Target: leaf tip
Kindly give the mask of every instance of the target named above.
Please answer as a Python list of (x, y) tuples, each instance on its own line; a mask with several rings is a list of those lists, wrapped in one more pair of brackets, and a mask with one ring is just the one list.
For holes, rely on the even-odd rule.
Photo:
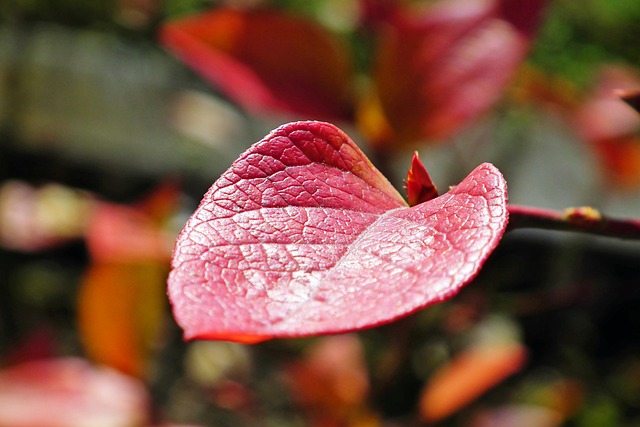
[(428, 173), (426, 168), (420, 159), (417, 151), (414, 151), (411, 163), (411, 166), (408, 172), (406, 182), (407, 197), (410, 207), (433, 199), (439, 195), (437, 188)]

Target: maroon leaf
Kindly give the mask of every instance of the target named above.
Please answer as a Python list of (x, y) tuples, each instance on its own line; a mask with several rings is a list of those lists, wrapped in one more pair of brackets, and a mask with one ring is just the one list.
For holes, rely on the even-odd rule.
[(438, 196), (438, 192), (437, 188), (430, 177), (424, 165), (420, 159), (417, 150), (413, 156), (411, 166), (408, 172), (406, 183), (407, 195), (407, 199), (411, 207), (421, 203), (428, 201)]
[(333, 125), (320, 122), (297, 122), (280, 127), (241, 155), (211, 188), (179, 236), (174, 252), (168, 290), (176, 319), (184, 329), (186, 338), (213, 339), (253, 342), (271, 338), (333, 333), (367, 328), (385, 323), (452, 296), (475, 276), (500, 239), (507, 224), (506, 185), (499, 171), (490, 164), (482, 164), (450, 192), (410, 209), (396, 191), (349, 138)]

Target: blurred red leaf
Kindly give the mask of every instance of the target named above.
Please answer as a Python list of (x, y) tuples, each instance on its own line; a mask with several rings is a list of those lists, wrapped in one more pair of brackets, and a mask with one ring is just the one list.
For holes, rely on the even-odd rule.
[(369, 380), (361, 343), (355, 335), (339, 335), (323, 338), (311, 348), (305, 359), (289, 366), (287, 370), (287, 381), (292, 391), (293, 398), (306, 408), (312, 425), (352, 425), (349, 420), (354, 420), (364, 416), (366, 411), (365, 402), (369, 392)]
[(252, 389), (241, 382), (229, 380), (222, 380), (210, 391), (211, 399), (215, 405), (238, 412), (248, 412), (255, 409), (256, 403), (256, 397)]
[(280, 127), (242, 154), (211, 188), (179, 236), (174, 252), (168, 290), (176, 319), (185, 331), (185, 338), (215, 339), (254, 342), (275, 337), (290, 337), (358, 330), (383, 324), (450, 297), (475, 276), (502, 236), (507, 222), (506, 185), (500, 172), (489, 163), (480, 166), (449, 193), (409, 209), (400, 196), (346, 134), (332, 125), (320, 122), (297, 122)]
[(393, 22), (380, 29), (373, 74), (375, 89), (386, 122), (364, 116), (362, 125), (366, 134), (377, 144), (404, 143), (427, 139), (440, 140), (448, 138), (464, 126), (484, 113), (498, 100), (504, 88), (528, 52), (534, 32), (539, 23), (546, 0), (528, 0), (524, 2), (509, 0), (456, 0), (438, 2), (423, 10), (406, 9), (403, 13), (397, 13)]
[(578, 107), (574, 114), (573, 120), (577, 130), (582, 137), (593, 149), (601, 163), (604, 174), (612, 185), (622, 189), (637, 188), (640, 184), (640, 116), (618, 97), (618, 91), (634, 89), (640, 85), (640, 74), (636, 70), (620, 67), (609, 67), (602, 70), (593, 92), (583, 104)]
[(376, 30), (378, 26), (391, 22), (395, 19), (395, 14), (401, 11), (403, 7), (403, 0), (359, 0), (358, 3), (360, 11), (360, 26), (367, 30)]
[(418, 153), (414, 152), (410, 169), (409, 169), (406, 182), (407, 195), (407, 199), (410, 206), (414, 206), (421, 203), (428, 201), (438, 196), (438, 191), (435, 185), (431, 179), (424, 165), (419, 158)]
[(469, 348), (439, 369), (432, 377), (423, 390), (420, 400), (420, 412), (423, 419), (429, 421), (437, 421), (447, 417), (475, 399), (506, 378), (521, 369), (525, 361), (526, 351), (524, 347), (516, 343), (499, 343), (497, 344), (484, 344)]
[(396, 0), (361, 0), (361, 28), (374, 42), (373, 89), (355, 94), (353, 61), (361, 52), (352, 52), (336, 37), (313, 21), (273, 10), (257, 9), (244, 11), (222, 8), (165, 24), (160, 39), (165, 46), (246, 110), (256, 113), (287, 112), (324, 119), (353, 119), (374, 144), (385, 145), (430, 139), (439, 140), (447, 138), (484, 113), (498, 100), (503, 89), (527, 53), (534, 33), (539, 24), (547, 0), (466, 0), (442, 1), (422, 10)]
[(25, 363), (0, 371), (0, 425), (15, 427), (78, 427), (97, 426), (126, 427), (147, 425), (149, 406), (148, 398), (144, 386), (137, 381), (109, 369), (93, 367), (81, 359), (52, 359)]
[(531, 38), (535, 36), (543, 17), (547, 4), (547, 0), (498, 0), (496, 5), (498, 18), (505, 21), (515, 28), (519, 34), (527, 38), (530, 44)]
[(170, 238), (152, 219), (141, 210), (126, 206), (103, 202), (97, 205), (88, 225), (86, 238), (89, 251), (93, 259), (105, 262), (122, 262), (129, 263), (139, 261), (148, 261), (152, 260), (161, 261), (169, 259), (171, 250)]
[(106, 263), (98, 262), (91, 265), (82, 282), (77, 303), (79, 333), (87, 353), (94, 361), (110, 366), (131, 375), (142, 377), (147, 373), (149, 359), (153, 346), (159, 335), (165, 308), (165, 295), (163, 283), (166, 277), (166, 267), (160, 263)]
[(174, 181), (168, 181), (162, 183), (156, 187), (147, 195), (138, 202), (133, 205), (133, 207), (149, 218), (156, 225), (160, 226), (176, 212), (181, 195), (180, 186)]
[(353, 72), (349, 53), (345, 45), (336, 37), (312, 21), (304, 18), (272, 10), (253, 10), (247, 11), (222, 8), (165, 24), (161, 32), (161, 42), (172, 52), (245, 109), (255, 113), (287, 112), (328, 119), (347, 118), (351, 113), (351, 99), (350, 86)]
[(43, 359), (52, 357), (55, 353), (56, 347), (56, 334), (54, 329), (48, 325), (38, 327), (29, 333), (21, 342), (11, 348), (7, 353), (3, 355), (3, 363), (6, 365), (11, 365), (29, 361)]

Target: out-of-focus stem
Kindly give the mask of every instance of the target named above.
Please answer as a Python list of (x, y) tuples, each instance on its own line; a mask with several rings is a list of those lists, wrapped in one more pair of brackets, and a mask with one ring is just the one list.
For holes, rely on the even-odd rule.
[(640, 240), (640, 219), (624, 219), (604, 217), (595, 208), (587, 207), (569, 208), (562, 211), (557, 211), (533, 207), (509, 205), (509, 221), (508, 230), (524, 228), (533, 228), (577, 232), (633, 240)]

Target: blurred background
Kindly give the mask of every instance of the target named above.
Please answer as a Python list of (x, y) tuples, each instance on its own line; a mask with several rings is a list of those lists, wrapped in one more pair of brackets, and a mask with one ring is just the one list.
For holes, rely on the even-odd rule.
[(250, 346), (221, 342), (183, 342), (164, 291), (173, 241), (206, 190), (240, 153), (280, 124), (297, 119), (329, 119), (348, 133), (401, 192), (413, 150), (417, 150), (440, 190), (455, 184), (482, 161), (494, 162), (507, 178), (511, 203), (557, 209), (588, 205), (614, 217), (640, 217), (640, 116), (614, 92), (640, 88), (640, 3), (636, 0), (446, 0), (442, 1), (346, 0), (4, 0), (0, 6), (0, 426), (415, 426), (640, 426), (640, 243), (541, 230), (520, 230), (508, 233), (477, 279), (453, 299), (385, 327), (339, 336), (272, 341)]

